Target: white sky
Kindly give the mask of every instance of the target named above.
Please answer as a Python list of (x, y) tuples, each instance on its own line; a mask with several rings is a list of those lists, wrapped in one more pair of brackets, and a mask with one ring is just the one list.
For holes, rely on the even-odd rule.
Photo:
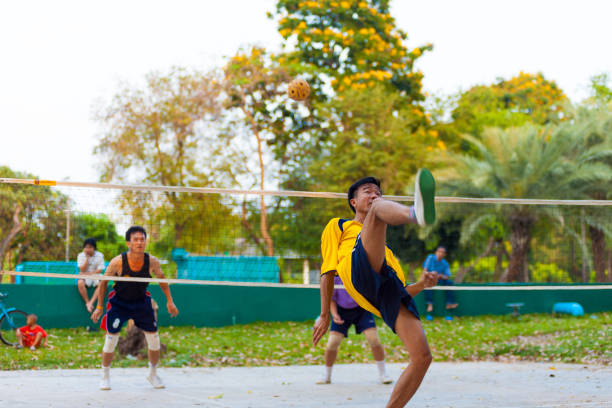
[[(96, 159), (92, 153), (100, 130), (92, 120), (93, 108), (113, 96), (121, 81), (137, 84), (149, 70), (165, 70), (174, 65), (205, 69), (221, 64), (224, 56), (232, 55), (241, 45), (256, 44), (275, 50), (281, 46), (275, 23), (266, 18), (266, 12), (274, 9), (275, 0), (159, 1), (107, 0), (103, 2), (75, 1), (0, 1), (0, 164), (48, 179), (69, 179), (77, 181), (97, 181)], [(533, 72), (542, 71), (546, 77), (556, 81), (573, 100), (578, 101), (585, 96), (589, 77), (602, 72), (612, 72), (612, 25), (608, 21), (612, 11), (612, 2), (591, 0), (574, 1), (532, 0), (482, 0), (393, 0), (392, 12), (401, 28), (409, 33), (408, 47), (432, 42), (435, 50), (421, 59), (418, 66), (425, 74), (424, 84), (427, 91), (449, 93), (480, 83), (490, 83), (500, 76), (509, 77), (521, 71)]]

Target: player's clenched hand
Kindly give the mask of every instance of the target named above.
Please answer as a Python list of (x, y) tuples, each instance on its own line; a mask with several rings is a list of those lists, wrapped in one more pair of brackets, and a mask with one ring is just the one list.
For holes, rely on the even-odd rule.
[(332, 314), (332, 318), (333, 322), (339, 325), (343, 324), (344, 322), (344, 320), (339, 316), (341, 315), (336, 314)]
[(175, 317), (177, 316), (179, 312), (178, 309), (173, 302), (169, 301), (167, 304), (167, 310), (171, 317)]
[(103, 312), (104, 311), (100, 308), (96, 308), (96, 309), (91, 315), (91, 320), (95, 323), (97, 323)]
[(424, 274), (425, 276), (423, 277), (425, 288), (430, 288), (436, 286), (438, 281), (438, 274), (435, 272), (425, 272)]
[(316, 346), (320, 340), (327, 331), (329, 327), (330, 321), (329, 314), (325, 314), (320, 316), (315, 322), (313, 330), (313, 346)]

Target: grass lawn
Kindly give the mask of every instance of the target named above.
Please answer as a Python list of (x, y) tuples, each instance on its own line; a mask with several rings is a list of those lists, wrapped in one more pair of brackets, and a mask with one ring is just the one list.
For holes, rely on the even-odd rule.
[[(494, 316), (460, 317), (451, 322), (439, 319), (433, 322), (423, 322), (435, 361), (518, 360), (612, 365), (612, 312), (575, 317), (554, 317), (545, 314), (523, 315), (519, 321), (510, 316)], [(168, 346), (168, 352), (163, 356), (162, 365), (169, 367), (198, 366), (242, 366), (323, 364), (323, 351), (326, 340), (316, 350), (311, 347), (312, 321), (303, 322), (257, 323), (216, 328), (176, 327), (164, 327), (160, 330), (162, 342)], [(0, 344), (0, 370), (13, 369), (96, 368), (100, 366), (100, 355), (103, 343), (103, 332), (88, 332), (83, 328), (49, 330), (51, 348), (34, 351), (14, 349)], [(342, 343), (337, 363), (373, 362), (365, 337), (355, 335), (352, 328), (348, 339)], [(378, 319), (379, 331), (388, 362), (407, 362), (407, 355), (398, 338)], [(116, 356), (113, 366), (128, 367), (146, 366), (146, 361)]]

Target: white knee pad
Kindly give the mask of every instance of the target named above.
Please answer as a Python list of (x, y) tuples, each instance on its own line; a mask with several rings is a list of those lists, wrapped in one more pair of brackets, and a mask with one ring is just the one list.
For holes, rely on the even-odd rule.
[(158, 332), (153, 333), (145, 332), (145, 336), (149, 350), (154, 351), (160, 350), (161, 344), (160, 345), (160, 340)]
[(119, 334), (107, 334), (105, 337), (105, 341), (103, 349), (103, 352), (108, 353), (113, 353), (117, 345), (119, 338)]

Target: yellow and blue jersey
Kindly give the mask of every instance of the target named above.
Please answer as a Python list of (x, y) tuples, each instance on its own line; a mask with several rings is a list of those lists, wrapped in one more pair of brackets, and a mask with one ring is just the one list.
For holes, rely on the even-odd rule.
[[(340, 277), (346, 290), (353, 299), (363, 308), (381, 317), (380, 311), (374, 306), (361, 294), (355, 289), (352, 279), (352, 265), (351, 256), (358, 236), (362, 228), (362, 224), (356, 221), (338, 218), (333, 218), (327, 225), (322, 233), (321, 242), (322, 258), (321, 275), (333, 271)], [(391, 249), (385, 247), (386, 263), (395, 273), (400, 281), (405, 284), (405, 277), (399, 262), (395, 257)]]

